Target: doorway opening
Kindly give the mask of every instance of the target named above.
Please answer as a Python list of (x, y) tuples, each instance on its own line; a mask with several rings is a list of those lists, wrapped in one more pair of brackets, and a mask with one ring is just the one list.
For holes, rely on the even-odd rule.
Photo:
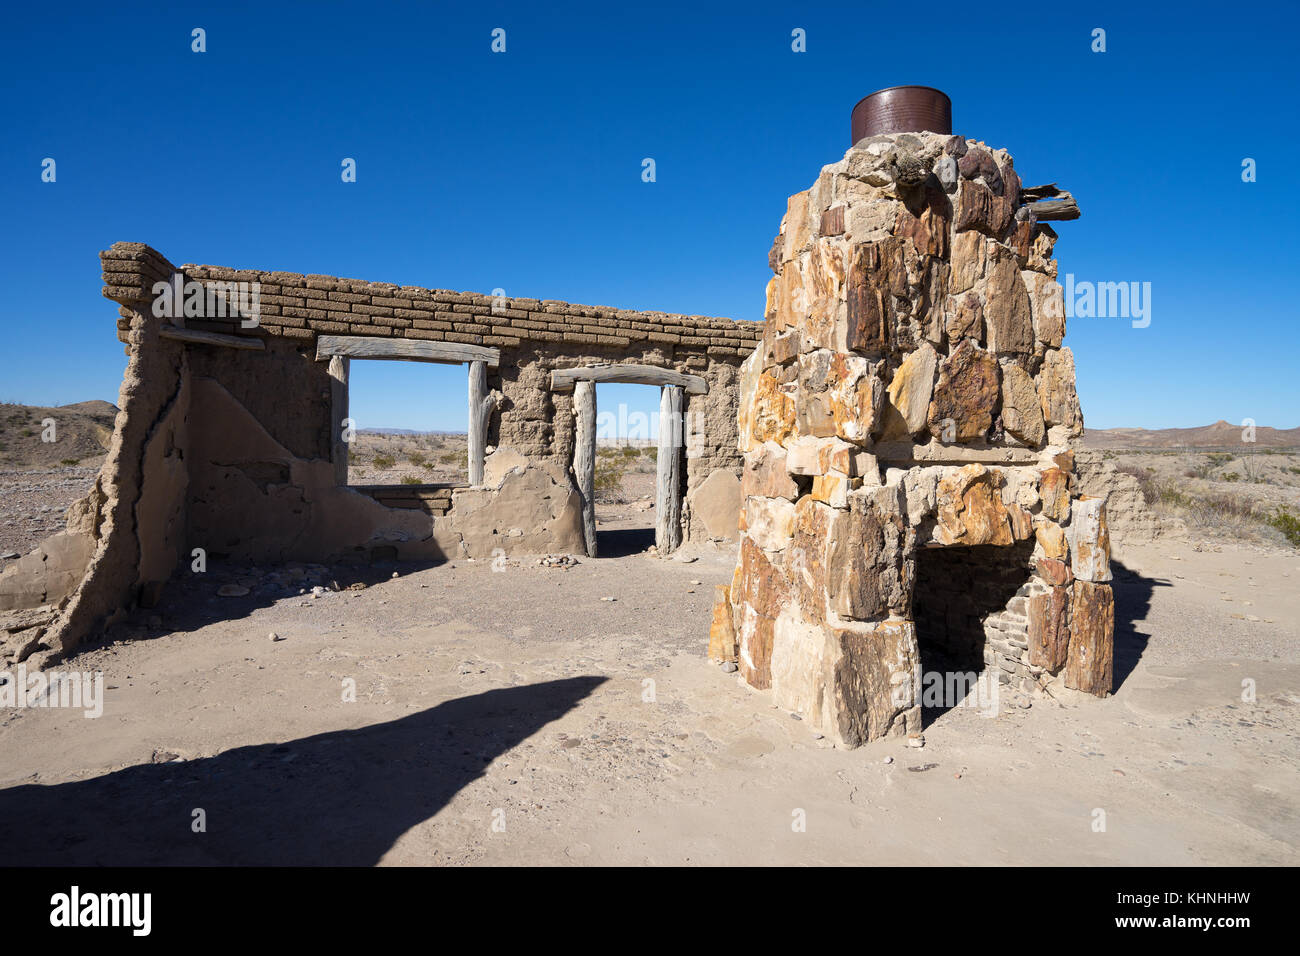
[(602, 383), (596, 386), (597, 417), (596, 421), (595, 498), (597, 529), (597, 554), (602, 557), (620, 557), (643, 552), (655, 543), (660, 388), (649, 385)]

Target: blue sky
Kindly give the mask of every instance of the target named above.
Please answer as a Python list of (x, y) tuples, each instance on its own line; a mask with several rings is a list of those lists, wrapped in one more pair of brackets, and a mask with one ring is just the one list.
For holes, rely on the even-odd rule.
[[(5, 348), (0, 356), (0, 399), (41, 405), (116, 398), (125, 357), (114, 335), (115, 305), (101, 297), (97, 253), (117, 240), (148, 242), (174, 261), (293, 271), (606, 305), (761, 319), (769, 248), (789, 194), (805, 188), (848, 147), (849, 110), (860, 97), (881, 87), (921, 82), (952, 96), (955, 131), (1011, 150), (1026, 184), (1056, 181), (1078, 197), (1084, 217), (1060, 225), (1059, 266), (1080, 280), (1151, 282), (1152, 324), (1137, 330), (1125, 319), (1074, 319), (1068, 330), (1089, 426), (1198, 426), (1220, 418), (1285, 427), (1300, 425), (1295, 295), (1296, 5), (1104, 4), (997, 7), (931, 2), (896, 16), (872, 3), (746, 4), (156, 3), (21, 5), (10, 9), (0, 44), (0, 196)], [(464, 430), (466, 397), (460, 370), (357, 362), (352, 407), (362, 425)], [(652, 389), (601, 389), (600, 402), (655, 406)], [(341, 158), (357, 159), (357, 183), (340, 182)], [(192, 28), (206, 29), (207, 53), (190, 52)], [(40, 182), (43, 158), (57, 160), (57, 183)], [(506, 29), (507, 53), (489, 51), (494, 27)], [(1241, 182), (1243, 158), (1257, 160), (1258, 182)], [(1090, 52), (1093, 28), (1106, 29), (1107, 52)], [(657, 182), (641, 182), (642, 158), (656, 159)], [(806, 30), (807, 53), (791, 52), (793, 28)]]

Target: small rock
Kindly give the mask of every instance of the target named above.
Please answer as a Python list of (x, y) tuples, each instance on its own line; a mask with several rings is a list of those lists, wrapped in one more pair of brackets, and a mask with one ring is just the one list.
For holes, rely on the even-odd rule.
[(611, 596), (601, 597), (601, 602), (615, 602), (617, 599)]
[(236, 584), (227, 584), (221, 586), (217, 591), (217, 595), (223, 597), (241, 597), (250, 594), (250, 588)]
[(727, 661), (722, 664), (722, 670), (726, 673), (735, 673), (738, 669), (738, 665), (734, 662)]
[(887, 756), (883, 758), (882, 763), (887, 765), (893, 763), (894, 759), (892, 756)]
[(925, 744), (925, 740), (923, 734), (909, 734), (907, 742), (909, 748), (923, 748)]
[(398, 572), (395, 571), (391, 573), (391, 578), (397, 579), (399, 576)]
[(17, 552), (9, 551), (8, 552), (0, 553), (0, 560), (16, 559), (21, 556)]
[(283, 641), (285, 639), (275, 632), (270, 632), (268, 635), (268, 639), (273, 642)]

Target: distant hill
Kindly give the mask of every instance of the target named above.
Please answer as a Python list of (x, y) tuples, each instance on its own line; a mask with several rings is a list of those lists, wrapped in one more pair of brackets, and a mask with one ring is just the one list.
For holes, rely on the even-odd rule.
[(1254, 444), (1243, 441), (1244, 426), (1221, 420), (1210, 425), (1190, 428), (1149, 429), (1135, 428), (1085, 429), (1083, 443), (1086, 448), (1104, 450), (1173, 449), (1186, 447), (1219, 449), (1280, 448), (1300, 448), (1300, 428), (1280, 429), (1263, 426), (1255, 427)]
[[(117, 407), (105, 401), (94, 400), (56, 407), (45, 407), (0, 403), (0, 469), (54, 468), (72, 462), (87, 466), (98, 466), (107, 450), (113, 431)], [(54, 419), (54, 441), (48, 442), (41, 440), (46, 419)]]

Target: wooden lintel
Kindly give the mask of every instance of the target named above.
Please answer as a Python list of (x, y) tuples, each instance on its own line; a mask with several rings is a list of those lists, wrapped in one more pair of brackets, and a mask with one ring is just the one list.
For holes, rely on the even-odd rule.
[(204, 331), (187, 329), (164, 325), (159, 330), (160, 337), (192, 344), (212, 345), (247, 350), (265, 350), (265, 345), (261, 338), (230, 335)]
[(488, 367), (499, 367), (500, 349), (467, 344), (414, 339), (353, 336), (322, 335), (317, 338), (317, 361), (339, 356), (352, 358), (458, 364), (483, 360)]
[(560, 393), (572, 391), (576, 382), (581, 381), (655, 385), (682, 387), (687, 394), (698, 395), (706, 394), (709, 388), (703, 377), (658, 367), (634, 364), (599, 364), (575, 368), (553, 370), (551, 374), (551, 389)]

